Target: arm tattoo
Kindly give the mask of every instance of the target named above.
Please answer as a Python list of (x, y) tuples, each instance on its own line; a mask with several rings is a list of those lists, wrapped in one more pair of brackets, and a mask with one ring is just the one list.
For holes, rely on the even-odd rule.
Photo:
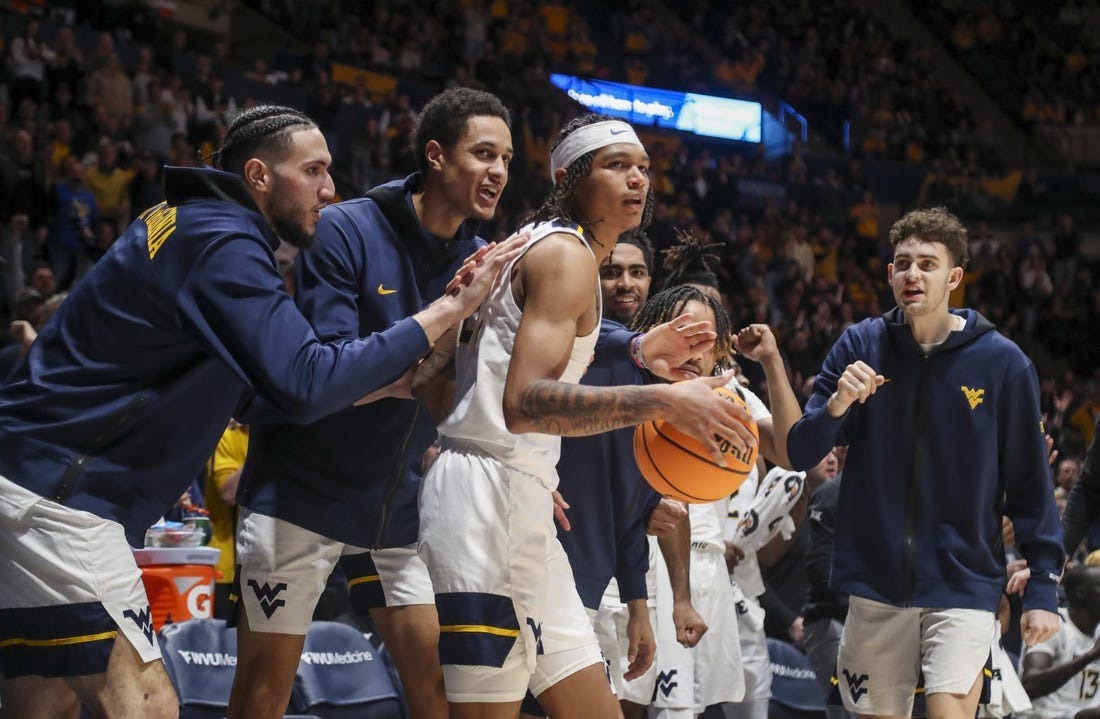
[(520, 405), (521, 413), (536, 426), (536, 432), (564, 436), (575, 436), (595, 434), (633, 425), (658, 417), (668, 404), (646, 388), (633, 386), (612, 388), (570, 384), (551, 380), (540, 380), (531, 384), (523, 393)]

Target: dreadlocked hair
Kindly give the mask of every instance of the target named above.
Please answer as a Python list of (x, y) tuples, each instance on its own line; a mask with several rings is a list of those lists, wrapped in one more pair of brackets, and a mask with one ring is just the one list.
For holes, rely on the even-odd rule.
[(703, 285), (719, 289), (718, 277), (711, 268), (710, 263), (719, 261), (720, 257), (716, 252), (724, 243), (707, 243), (689, 230), (677, 230), (676, 237), (679, 243), (663, 251), (664, 258), (663, 266), (669, 273), (668, 286), (689, 283)]
[[(578, 183), (590, 173), (597, 149), (584, 154), (578, 158), (565, 169), (565, 175), (560, 182), (555, 181), (540, 206), (531, 217), (530, 221), (536, 222), (549, 220), (557, 218), (569, 223), (575, 223), (585, 228), (589, 235), (598, 222), (580, 215), (579, 209), (576, 205), (574, 194)], [(572, 120), (563, 126), (550, 149), (551, 154), (563, 142), (566, 137), (579, 128), (601, 122), (617, 119), (606, 114), (586, 114)], [(655, 204), (655, 196), (651, 183), (648, 188), (640, 228), (644, 229), (651, 223)]]
[(728, 315), (721, 302), (691, 284), (682, 284), (675, 286), (671, 286), (653, 295), (631, 321), (630, 329), (639, 332), (645, 332), (660, 324), (670, 321), (680, 315), (689, 301), (697, 301), (711, 308), (715, 316), (715, 329), (717, 336), (714, 349), (716, 368), (724, 368), (730, 366), (734, 356), (731, 322)]
[(216, 168), (243, 175), (245, 162), (263, 152), (279, 156), (291, 146), (291, 135), (294, 131), (318, 128), (317, 124), (307, 115), (291, 108), (277, 105), (259, 105), (240, 112), (229, 125), (223, 145), (212, 155)]

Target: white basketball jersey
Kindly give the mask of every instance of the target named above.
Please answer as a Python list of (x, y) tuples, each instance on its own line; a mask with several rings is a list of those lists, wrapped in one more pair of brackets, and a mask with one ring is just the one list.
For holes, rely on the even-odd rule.
[[(1054, 719), (1058, 717), (1073, 716), (1080, 710), (1098, 705), (1100, 694), (1100, 659), (1088, 664), (1059, 688), (1051, 693), (1033, 700), (1033, 710), (1021, 714), (1029, 719)], [(1049, 640), (1024, 650), (1024, 657), (1030, 653), (1047, 653), (1055, 664), (1062, 664), (1089, 651), (1100, 636), (1100, 626), (1095, 630), (1092, 636), (1083, 634), (1070, 619), (1066, 608), (1058, 608), (1063, 621), (1061, 630)]]
[[(580, 227), (554, 221), (525, 226), (532, 234), (522, 253), (502, 269), (493, 287), (476, 314), (467, 320), (461, 329), (456, 357), (456, 407), (438, 428), (444, 445), (473, 445), (510, 467), (534, 476), (549, 490), (555, 489), (558, 482), (556, 467), (560, 453), (560, 436), (539, 433), (512, 434), (506, 427), (502, 406), (503, 393), (514, 343), (522, 314), (513, 296), (511, 282), (514, 266), (534, 244), (550, 234), (559, 233), (572, 234), (587, 244)], [(591, 362), (600, 327), (598, 322), (592, 332), (583, 337), (576, 337), (568, 363), (559, 381), (576, 384)], [(598, 276), (593, 276), (593, 290), (597, 305), (597, 316), (602, 316), (602, 297)]]

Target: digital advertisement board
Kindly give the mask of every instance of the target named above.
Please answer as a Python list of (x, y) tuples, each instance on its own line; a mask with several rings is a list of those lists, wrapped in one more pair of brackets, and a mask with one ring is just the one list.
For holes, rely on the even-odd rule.
[(728, 98), (588, 79), (555, 73), (551, 75), (551, 82), (577, 102), (594, 111), (622, 118), (633, 124), (662, 127), (712, 137), (758, 143), (762, 141), (762, 109), (759, 103)]

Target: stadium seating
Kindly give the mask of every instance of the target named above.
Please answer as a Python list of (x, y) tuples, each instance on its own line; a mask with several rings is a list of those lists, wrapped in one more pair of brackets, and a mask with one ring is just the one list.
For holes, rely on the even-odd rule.
[(823, 719), (825, 715), (825, 704), (813, 670), (806, 655), (792, 645), (772, 638), (767, 638), (768, 650), (773, 672), (772, 689), (772, 698), (769, 705), (769, 719)]
[(291, 709), (325, 719), (401, 719), (404, 715), (402, 699), (382, 650), (376, 647), (358, 630), (338, 622), (314, 621), (307, 635), (291, 701)]

